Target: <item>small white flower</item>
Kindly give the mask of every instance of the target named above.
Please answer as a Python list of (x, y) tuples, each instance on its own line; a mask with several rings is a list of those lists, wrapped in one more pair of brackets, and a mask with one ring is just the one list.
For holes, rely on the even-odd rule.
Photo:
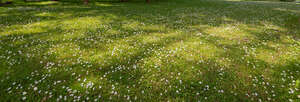
[(26, 99), (25, 95), (23, 98), (22, 96), (22, 100), (26, 100)]
[(6, 90), (8, 91), (12, 88), (10, 87)]
[(34, 91), (35, 91), (39, 88), (36, 87), (34, 87)]
[(258, 96), (258, 93), (255, 92), (254, 95), (257, 96)]
[(219, 90), (220, 93), (224, 93), (224, 90)]

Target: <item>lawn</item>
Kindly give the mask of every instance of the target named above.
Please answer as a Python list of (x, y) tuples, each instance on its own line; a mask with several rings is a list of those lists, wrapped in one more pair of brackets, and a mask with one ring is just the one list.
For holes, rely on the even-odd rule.
[(31, 102), (60, 101), (137, 101), (141, 102), (148, 101), (155, 102), (159, 101), (216, 102), (289, 102), (300, 102), (300, 3), (258, 1), (214, 0), (164, 0), (160, 1), (153, 1), (148, 4), (143, 1), (136, 1), (120, 3), (116, 2), (96, 2), (85, 5), (76, 3), (48, 1), (27, 3), (17, 2), (0, 8), (0, 102), (8, 102), (26, 101)]

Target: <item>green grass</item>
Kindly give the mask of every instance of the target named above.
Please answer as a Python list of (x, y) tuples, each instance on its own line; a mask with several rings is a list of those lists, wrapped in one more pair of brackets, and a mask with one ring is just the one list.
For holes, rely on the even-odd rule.
[(207, 102), (255, 102), (259, 101), (284, 102), (288, 101), (299, 102), (300, 98), (300, 72), (300, 4), (295, 3), (207, 0), (166, 0), (164, 1), (154, 1), (147, 5), (144, 1), (138, 1), (121, 3), (97, 2), (87, 5), (89, 6), (74, 3), (60, 2), (33, 2), (27, 3), (17, 2), (13, 5), (8, 5), (0, 8), (0, 102), (33, 101), (105, 101), (185, 101), (192, 102), (196, 101)]

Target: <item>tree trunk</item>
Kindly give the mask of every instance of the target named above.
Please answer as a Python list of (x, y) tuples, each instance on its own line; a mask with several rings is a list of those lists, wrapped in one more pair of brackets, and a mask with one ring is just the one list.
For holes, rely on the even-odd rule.
[(149, 1), (151, 0), (146, 0), (147, 3), (151, 2)]
[(90, 0), (84, 0), (84, 4), (86, 4), (87, 5), (89, 1)]

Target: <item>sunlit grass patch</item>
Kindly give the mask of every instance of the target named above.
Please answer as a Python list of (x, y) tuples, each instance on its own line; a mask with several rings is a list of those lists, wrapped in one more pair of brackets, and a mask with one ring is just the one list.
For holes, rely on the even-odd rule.
[(57, 1), (45, 1), (41, 2), (32, 2), (28, 4), (31, 5), (29, 4), (33, 5), (41, 5), (39, 6), (48, 5), (59, 4), (59, 2)]
[(62, 29), (68, 30), (73, 29), (82, 29), (86, 28), (93, 29), (93, 27), (97, 27), (98, 23), (102, 22), (98, 19), (94, 17), (79, 17), (81, 18), (76, 18), (68, 20), (64, 20), (63, 22), (59, 22), (63, 24)]
[(103, 7), (110, 6), (117, 6), (115, 5), (114, 5), (107, 3), (96, 2), (95, 5), (98, 6), (105, 6)]

